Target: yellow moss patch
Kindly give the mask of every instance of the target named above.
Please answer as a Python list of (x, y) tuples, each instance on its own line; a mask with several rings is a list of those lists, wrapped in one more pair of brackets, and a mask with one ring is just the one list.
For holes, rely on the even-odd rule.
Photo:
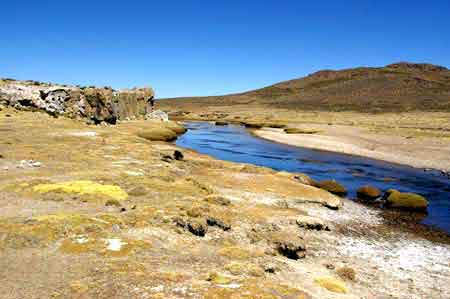
[(127, 198), (128, 194), (118, 186), (110, 185), (104, 185), (90, 181), (70, 181), (66, 182), (51, 184), (40, 184), (33, 187), (33, 192), (44, 193), (54, 192), (59, 193), (67, 193), (83, 195), (95, 195), (106, 196), (118, 200), (123, 200)]
[(319, 277), (315, 279), (315, 282), (322, 287), (332, 292), (339, 293), (347, 293), (348, 291), (347, 286), (346, 288), (345, 283), (332, 277)]

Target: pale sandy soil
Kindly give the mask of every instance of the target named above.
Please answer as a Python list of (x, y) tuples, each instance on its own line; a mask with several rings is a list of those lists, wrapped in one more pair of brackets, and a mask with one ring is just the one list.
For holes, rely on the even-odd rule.
[(396, 136), (394, 131), (389, 132), (389, 134), (381, 133), (374, 133), (366, 129), (352, 126), (315, 124), (313, 125), (298, 125), (295, 127), (304, 128), (312, 128), (322, 130), (316, 134), (287, 134), (281, 129), (275, 129), (265, 128), (253, 131), (255, 135), (270, 140), (290, 145), (336, 152), (367, 157), (420, 168), (431, 168), (446, 171), (450, 171), (450, 140), (443, 138), (427, 137)]

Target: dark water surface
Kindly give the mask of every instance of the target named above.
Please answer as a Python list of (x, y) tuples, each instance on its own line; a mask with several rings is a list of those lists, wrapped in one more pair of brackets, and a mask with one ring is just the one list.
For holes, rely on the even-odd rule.
[(412, 192), (420, 194), (426, 197), (430, 203), (428, 217), (422, 222), (440, 228), (450, 233), (450, 180), (437, 173), (424, 172), (423, 170), (376, 160), (354, 156), (296, 147), (277, 143), (258, 138), (250, 134), (244, 127), (235, 125), (223, 126), (216, 126), (207, 122), (188, 122), (185, 126), (189, 129), (187, 133), (180, 137), (175, 144), (179, 146), (192, 149), (219, 159), (253, 164), (291, 172), (300, 172), (305, 173), (317, 180), (334, 179), (345, 185), (349, 192), (348, 198), (354, 198), (359, 187), (366, 184), (370, 184), (382, 190), (393, 188), (403, 192)]

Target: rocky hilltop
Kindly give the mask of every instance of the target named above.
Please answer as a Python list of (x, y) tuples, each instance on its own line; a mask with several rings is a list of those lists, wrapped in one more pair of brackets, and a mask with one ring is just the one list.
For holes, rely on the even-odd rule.
[(168, 101), (160, 101), (161, 105), (182, 110), (199, 105), (224, 106), (246, 106), (302, 110), (341, 111), (376, 112), (434, 111), (450, 111), (450, 70), (444, 67), (430, 64), (419, 64), (402, 62), (380, 67), (361, 67), (343, 70), (322, 70), (301, 78), (283, 82), (253, 91), (222, 96), (216, 96), (196, 98), (181, 98)]
[(0, 104), (13, 107), (20, 110), (41, 110), (55, 116), (64, 116), (77, 119), (85, 119), (89, 122), (97, 124), (104, 122), (114, 124), (120, 119), (136, 117), (145, 114), (146, 98), (154, 95), (152, 88), (137, 88), (126, 90), (115, 90), (109, 87), (102, 87), (104, 88), (72, 86), (45, 83), (34, 81), (20, 81), (9, 79), (0, 79)]

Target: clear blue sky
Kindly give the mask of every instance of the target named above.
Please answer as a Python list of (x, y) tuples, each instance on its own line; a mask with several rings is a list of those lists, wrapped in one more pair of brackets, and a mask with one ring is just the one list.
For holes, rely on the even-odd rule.
[(285, 80), (300, 77), (320, 69), (337, 69), (364, 65), (379, 66), (399, 61), (428, 62), (450, 67), (450, 0), (406, 1), (389, 0), (303, 1), (224, 0), (184, 1), (115, 1), (107, 0), (32, 1), (3, 1), (1, 5), (0, 23), (2, 30), (0, 37), (0, 77), (8, 77), (84, 85), (107, 85), (116, 88), (150, 85), (154, 87), (158, 97), (213, 95), (249, 90)]

